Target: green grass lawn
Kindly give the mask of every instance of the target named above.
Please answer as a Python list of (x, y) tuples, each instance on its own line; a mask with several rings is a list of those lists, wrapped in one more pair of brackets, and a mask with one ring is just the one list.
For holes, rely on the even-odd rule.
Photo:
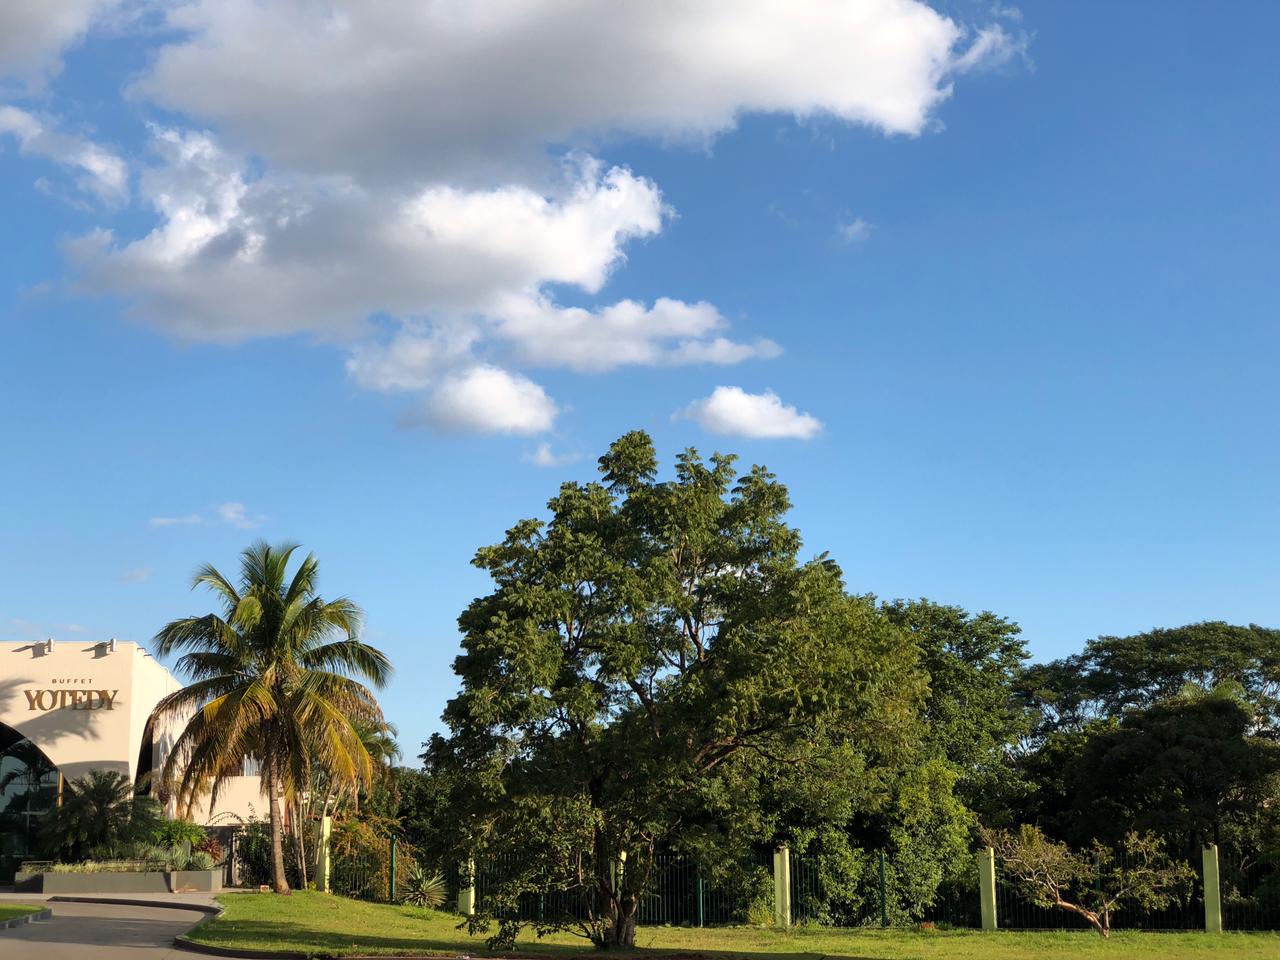
[[(753, 957), (768, 960), (818, 960), (835, 957), (850, 960), (1055, 960), (1080, 957), (1147, 958), (1167, 960), (1208, 957), (1237, 960), (1276, 960), (1280, 955), (1280, 934), (1167, 934), (1115, 933), (1109, 942), (1090, 932), (996, 933), (968, 931), (846, 929), (803, 927), (789, 929), (644, 927), (637, 935), (637, 956)], [(371, 904), (317, 893), (297, 892), (288, 898), (256, 893), (224, 894), (225, 914), (196, 926), (189, 936), (198, 942), (222, 947), (297, 951), (314, 954), (486, 954), (483, 937), (471, 937), (458, 929), (458, 916), (404, 906)], [(566, 933), (539, 940), (531, 936), (518, 944), (515, 954), (564, 957), (591, 952), (589, 943)]]
[(39, 912), (46, 908), (42, 906), (21, 904), (9, 904), (0, 904), (0, 922), (10, 920), (30, 914)]

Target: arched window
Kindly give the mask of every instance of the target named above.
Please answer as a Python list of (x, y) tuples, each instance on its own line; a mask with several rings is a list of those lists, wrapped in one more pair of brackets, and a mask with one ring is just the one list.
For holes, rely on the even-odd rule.
[(40, 825), (43, 817), (58, 803), (59, 774), (56, 768), (38, 747), (13, 728), (0, 723), (0, 883), (11, 882), (16, 866), (24, 859), (28, 859), (37, 851)]

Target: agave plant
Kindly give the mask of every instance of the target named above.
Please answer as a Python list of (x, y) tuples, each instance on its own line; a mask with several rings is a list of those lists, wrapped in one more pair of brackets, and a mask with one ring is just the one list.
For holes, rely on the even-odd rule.
[(405, 892), (401, 898), (402, 902), (423, 908), (437, 909), (444, 903), (447, 891), (444, 879), (438, 872), (429, 874), (419, 865), (415, 864), (408, 870), (404, 886)]

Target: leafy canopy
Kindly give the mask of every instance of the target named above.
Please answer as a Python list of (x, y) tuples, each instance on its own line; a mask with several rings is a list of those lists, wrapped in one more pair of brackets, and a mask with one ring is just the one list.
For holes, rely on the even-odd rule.
[[(672, 480), (660, 481), (652, 441), (636, 431), (620, 438), (600, 460), (600, 482), (564, 484), (548, 504), (550, 519), (517, 522), (501, 543), (479, 550), (475, 562), (495, 583), (460, 616), (464, 652), (454, 664), (463, 688), (444, 713), (451, 736), (432, 741), (426, 759), (451, 784), (460, 843), (480, 861), (503, 857), (502, 879), (487, 888), (486, 909), (512, 908), (522, 893), (550, 888), (560, 892), (542, 927), (573, 927), (602, 947), (632, 944), (636, 909), (660, 847), (722, 851), (736, 843), (772, 841), (779, 821), (760, 816), (760, 793), (782, 791), (788, 807), (849, 812), (840, 791), (857, 787), (845, 760), (872, 739), (886, 747), (909, 734), (924, 687), (912, 646), (868, 598), (847, 597), (832, 561), (799, 562), (800, 535), (782, 519), (791, 505), (785, 488), (762, 466), (737, 476), (732, 456), (681, 453)], [(519, 925), (504, 919), (497, 939), (510, 943)], [(493, 916), (481, 913), (474, 923), (483, 928)]]

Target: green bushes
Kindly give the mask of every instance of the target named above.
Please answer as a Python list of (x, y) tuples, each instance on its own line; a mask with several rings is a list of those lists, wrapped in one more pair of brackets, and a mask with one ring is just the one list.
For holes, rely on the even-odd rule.
[(196, 871), (213, 870), (216, 865), (207, 853), (197, 851), (189, 854), (178, 848), (153, 847), (148, 856), (132, 858), (95, 858), (69, 863), (57, 862), (48, 867), (48, 872), (82, 874), (105, 873)]
[(184, 820), (163, 820), (153, 832), (152, 839), (154, 843), (168, 847), (177, 847), (184, 846), (190, 849), (197, 849), (207, 836), (204, 828), (192, 822)]
[(419, 865), (415, 863), (408, 871), (404, 882), (405, 890), (401, 898), (403, 902), (419, 907), (435, 909), (444, 904), (447, 892), (445, 882), (440, 873), (429, 874)]
[(55, 857), (84, 858), (93, 848), (152, 839), (162, 822), (160, 806), (153, 798), (137, 793), (129, 778), (119, 772), (95, 770), (84, 777), (66, 782), (62, 804), (47, 817), (43, 832), (44, 846)]

